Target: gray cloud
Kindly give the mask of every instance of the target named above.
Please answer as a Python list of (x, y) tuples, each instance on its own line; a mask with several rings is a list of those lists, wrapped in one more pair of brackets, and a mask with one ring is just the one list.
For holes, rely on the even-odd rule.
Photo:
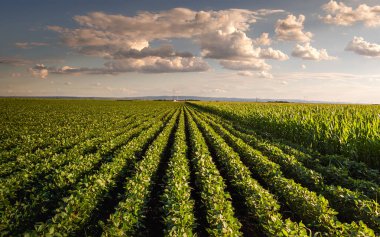
[(17, 72), (14, 72), (10, 74), (12, 78), (18, 78), (22, 76), (22, 74)]
[(48, 68), (43, 64), (36, 64), (35, 66), (28, 69), (31, 74), (33, 77), (37, 77), (42, 79), (46, 79), (49, 73)]
[(187, 72), (200, 72), (209, 70), (209, 65), (200, 58), (194, 57), (176, 57), (166, 58), (154, 57), (150, 56), (139, 59), (130, 58), (118, 60), (113, 60), (105, 63), (104, 67), (100, 68), (72, 67), (66, 66), (59, 68), (49, 68), (49, 72), (56, 74), (75, 74), (79, 73), (92, 74), (117, 74), (127, 72), (155, 73), (164, 73)]
[(22, 66), (32, 64), (32, 61), (26, 59), (11, 57), (0, 57), (0, 64), (12, 65), (15, 66)]
[(155, 48), (146, 47), (140, 50), (133, 49), (125, 50), (121, 50), (117, 52), (113, 55), (115, 59), (132, 58), (140, 59), (143, 58), (152, 56), (157, 57), (165, 58), (174, 57), (193, 57), (193, 54), (189, 52), (176, 52), (172, 46), (170, 45), (162, 45), (161, 47)]
[(35, 47), (41, 46), (45, 46), (49, 45), (48, 43), (38, 42), (16, 42), (15, 45), (15, 47), (23, 49), (29, 49)]
[(162, 45), (156, 48), (149, 47), (145, 47), (139, 50), (131, 48), (129, 49), (124, 49), (111, 46), (92, 46), (80, 47), (79, 52), (86, 55), (99, 56), (108, 59), (113, 59), (134, 58), (139, 59), (152, 56), (165, 58), (172, 57), (193, 57), (194, 55), (189, 52), (178, 52), (170, 45)]
[(48, 69), (50, 73), (57, 74), (74, 74), (78, 73), (79, 74), (85, 72), (90, 72), (91, 70), (90, 68), (84, 67), (77, 67), (79, 68), (67, 66), (62, 66), (64, 67), (58, 67), (60, 68), (54, 67), (49, 67)]

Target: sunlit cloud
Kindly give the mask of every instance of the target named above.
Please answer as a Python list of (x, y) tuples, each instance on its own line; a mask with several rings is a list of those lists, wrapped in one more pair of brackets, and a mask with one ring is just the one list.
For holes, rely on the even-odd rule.
[(208, 64), (200, 58), (196, 57), (187, 58), (189, 57), (175, 57), (167, 59), (168, 58), (152, 57), (146, 57), (142, 59), (131, 59), (119, 60), (111, 61), (106, 64), (106, 68), (112, 71), (119, 72), (132, 72), (155, 73), (159, 73), (182, 72), (196, 72), (207, 71), (209, 68)]
[(259, 58), (266, 59), (271, 59), (283, 61), (288, 60), (289, 58), (287, 55), (279, 50), (275, 50), (271, 48), (263, 48), (265, 49), (260, 49)]
[(322, 6), (322, 9), (328, 14), (320, 17), (325, 23), (345, 26), (349, 26), (354, 24), (358, 22), (362, 22), (365, 26), (370, 27), (376, 27), (380, 25), (380, 5), (373, 6), (369, 6), (365, 4), (360, 4), (355, 9), (346, 5), (344, 2), (338, 2), (332, 0)]
[[(271, 1), (258, 3), (246, 0), (239, 2), (220, 1), (207, 3), (182, 2), (179, 9), (177, 4), (165, 4), (158, 7), (138, 4), (126, 10), (117, 0), (106, 6), (94, 4), (90, 9), (80, 3), (74, 12), (67, 4), (54, 12), (38, 12), (32, 16), (19, 14), (17, 23), (11, 19), (0, 27), (3, 33), (0, 60), (0, 94), (9, 95), (28, 94), (27, 89), (33, 90), (33, 95), (56, 95), (124, 96), (132, 93), (139, 96), (165, 94), (172, 94), (173, 88), (183, 94), (231, 97), (282, 97), (293, 98), (314, 88), (319, 88), (311, 97), (328, 99), (345, 90), (356, 93), (351, 85), (356, 84), (358, 93), (363, 94), (363, 101), (379, 100), (380, 79), (377, 75), (377, 61), (380, 57), (380, 42), (376, 37), (380, 19), (380, 4), (372, 0), (365, 2), (358, 1), (326, 0), (281, 4)], [(3, 6), (0, 11), (6, 16)], [(73, 12), (78, 15), (69, 15)]]
[(357, 37), (355, 36), (348, 44), (345, 49), (347, 51), (352, 51), (357, 54), (366, 56), (371, 57), (380, 57), (380, 45), (378, 44), (366, 42), (363, 37)]
[(292, 56), (295, 57), (301, 58), (305, 60), (313, 60), (317, 61), (326, 60), (333, 60), (337, 58), (335, 57), (329, 56), (326, 49), (318, 49), (314, 48), (309, 44), (311, 43), (306, 43), (302, 45), (298, 44), (296, 46), (292, 52)]
[[(228, 69), (232, 68), (230, 65), (238, 61), (245, 65), (257, 64), (251, 62), (259, 62), (263, 65), (267, 64), (262, 59), (288, 60), (287, 55), (278, 50), (272, 48), (264, 49), (254, 46), (254, 44), (269, 45), (270, 40), (265, 32), (260, 38), (253, 40), (246, 33), (252, 24), (256, 23), (263, 16), (284, 12), (280, 10), (270, 10), (264, 9), (255, 11), (243, 9), (231, 9), (216, 11), (195, 11), (185, 8), (175, 8), (170, 10), (158, 12), (139, 12), (136, 16), (114, 15), (98, 12), (73, 17), (80, 27), (75, 29), (71, 29), (58, 26), (49, 26), (48, 29), (59, 33), (63, 42), (68, 46), (83, 54), (101, 57), (108, 60), (105, 68), (96, 69), (99, 71), (120, 73), (133, 71), (147, 73), (178, 72), (190, 72), (205, 71), (210, 68), (203, 58), (218, 59), (221, 65)], [(201, 57), (196, 56), (189, 52), (177, 52), (172, 45), (163, 45), (153, 48), (151, 42), (158, 39), (162, 40), (176, 38), (190, 39), (200, 47)], [(233, 62), (226, 63), (229, 59)]]
[(273, 77), (274, 76), (270, 73), (266, 71), (255, 72), (249, 71), (239, 71), (237, 74), (237, 75), (245, 77), (263, 78), (268, 79), (272, 79)]
[(308, 42), (310, 41), (313, 35), (311, 32), (304, 32), (304, 26), (305, 16), (301, 14), (297, 17), (293, 15), (289, 15), (284, 19), (278, 19), (275, 27), (275, 31), (277, 39), (284, 41), (289, 41)]
[(257, 38), (253, 40), (253, 44), (255, 45), (262, 46), (267, 46), (271, 45), (272, 41), (269, 37), (269, 33), (264, 32), (264, 33), (261, 34), (260, 37)]

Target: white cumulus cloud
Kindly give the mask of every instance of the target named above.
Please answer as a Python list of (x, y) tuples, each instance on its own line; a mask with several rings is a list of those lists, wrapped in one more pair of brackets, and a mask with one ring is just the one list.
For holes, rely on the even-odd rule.
[[(270, 45), (269, 33), (263, 33), (259, 39), (253, 40), (246, 34), (252, 24), (264, 16), (281, 12), (283, 10), (271, 10), (263, 9), (255, 11), (243, 9), (229, 9), (217, 11), (196, 11), (185, 8), (175, 8), (166, 11), (154, 12), (142, 11), (133, 16), (108, 14), (101, 12), (93, 12), (86, 15), (75, 16), (74, 20), (80, 25), (75, 30), (58, 26), (49, 26), (48, 29), (59, 33), (64, 43), (82, 54), (100, 57), (108, 60), (104, 68), (81, 70), (102, 73), (118, 73), (122, 71), (133, 71), (149, 73), (158, 72), (191, 72), (208, 70), (209, 66), (202, 58), (219, 59), (222, 66), (236, 64), (236, 62), (253, 67), (259, 62), (260, 67), (270, 68), (262, 59), (286, 60), (287, 56), (283, 53), (272, 48), (266, 49), (257, 48), (253, 45)], [(200, 47), (202, 57), (198, 57), (189, 52), (177, 52), (172, 45), (162, 45), (155, 48), (151, 46), (152, 41), (159, 40), (167, 40), (172, 38), (183, 39), (190, 39)], [(233, 68), (233, 66), (225, 66), (225, 68)], [(228, 60), (232, 61), (226, 64)], [(74, 70), (65, 70), (69, 72)]]
[(189, 58), (176, 57), (172, 58), (148, 57), (141, 59), (132, 59), (116, 60), (106, 63), (106, 68), (111, 71), (116, 72), (133, 72), (133, 71), (146, 73), (185, 72), (193, 72), (206, 71), (209, 69), (209, 65), (200, 58), (195, 57)]
[(140, 50), (149, 46), (149, 42), (158, 39), (183, 38), (198, 39), (210, 33), (219, 31), (225, 34), (231, 34), (237, 31), (245, 31), (249, 29), (249, 25), (256, 22), (259, 14), (257, 12), (243, 9), (232, 9), (217, 11), (195, 11), (184, 8), (175, 8), (170, 10), (153, 13), (144, 11), (140, 12), (135, 16), (115, 15), (98, 12), (94, 12), (87, 15), (77, 16), (73, 18), (82, 27), (75, 29), (69, 29), (57, 26), (50, 26), (49, 29), (60, 33), (63, 41), (70, 47), (76, 48), (82, 52), (102, 56), (112, 56), (115, 51), (135, 49)]
[(268, 46), (271, 45), (272, 42), (270, 38), (269, 37), (269, 33), (264, 32), (264, 33), (261, 34), (260, 37), (257, 38), (253, 40), (253, 43), (256, 45)]
[(318, 49), (314, 48), (309, 44), (311, 43), (306, 43), (302, 45), (298, 44), (296, 46), (293, 50), (292, 52), (292, 56), (301, 58), (305, 60), (314, 60), (318, 61), (325, 60), (332, 60), (337, 58), (330, 56), (329, 56), (326, 49)]
[(380, 45), (375, 43), (370, 43), (364, 40), (364, 38), (355, 36), (352, 41), (350, 41), (345, 49), (347, 51), (352, 51), (360, 55), (362, 55), (370, 57), (380, 57)]
[(354, 24), (358, 22), (362, 22), (365, 26), (370, 27), (375, 27), (380, 25), (380, 5), (374, 6), (369, 6), (365, 4), (361, 4), (355, 9), (346, 5), (344, 2), (338, 2), (332, 0), (322, 6), (322, 9), (328, 14), (320, 17), (325, 23), (338, 25), (349, 26)]
[(273, 77), (274, 76), (270, 73), (266, 71), (255, 72), (257, 73), (250, 71), (239, 71), (237, 74), (237, 75), (247, 77), (252, 77), (261, 78), (272, 79)]
[(288, 60), (289, 58), (287, 55), (279, 50), (275, 50), (272, 48), (263, 48), (265, 49), (260, 49), (259, 57), (265, 59), (273, 59), (283, 61)]
[(277, 20), (275, 27), (275, 31), (277, 39), (285, 41), (309, 42), (313, 36), (311, 32), (305, 32), (303, 31), (304, 27), (305, 16), (303, 15), (299, 15), (298, 18), (296, 16), (292, 15), (288, 15), (285, 19), (281, 19)]
[(202, 56), (207, 58), (224, 59), (237, 59), (257, 57), (259, 56), (259, 51), (253, 47), (252, 40), (248, 38), (244, 32), (240, 31), (235, 31), (231, 33), (225, 33), (220, 30), (209, 33), (203, 35), (199, 41), (202, 51)]

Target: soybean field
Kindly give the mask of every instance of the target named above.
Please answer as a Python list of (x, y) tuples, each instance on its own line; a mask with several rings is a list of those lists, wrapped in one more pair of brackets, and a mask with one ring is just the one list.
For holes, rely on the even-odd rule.
[(380, 108), (376, 106), (203, 102), (138, 101), (36, 99), (0, 99), (0, 236), (378, 236), (380, 232), (380, 142), (379, 138)]

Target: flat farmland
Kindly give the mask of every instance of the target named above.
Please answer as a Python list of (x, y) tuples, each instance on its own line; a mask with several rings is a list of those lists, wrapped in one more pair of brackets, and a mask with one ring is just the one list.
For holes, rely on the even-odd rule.
[(0, 236), (9, 236), (376, 236), (380, 234), (380, 172), (380, 139), (380, 106), (256, 103), (84, 100), (0, 99)]

